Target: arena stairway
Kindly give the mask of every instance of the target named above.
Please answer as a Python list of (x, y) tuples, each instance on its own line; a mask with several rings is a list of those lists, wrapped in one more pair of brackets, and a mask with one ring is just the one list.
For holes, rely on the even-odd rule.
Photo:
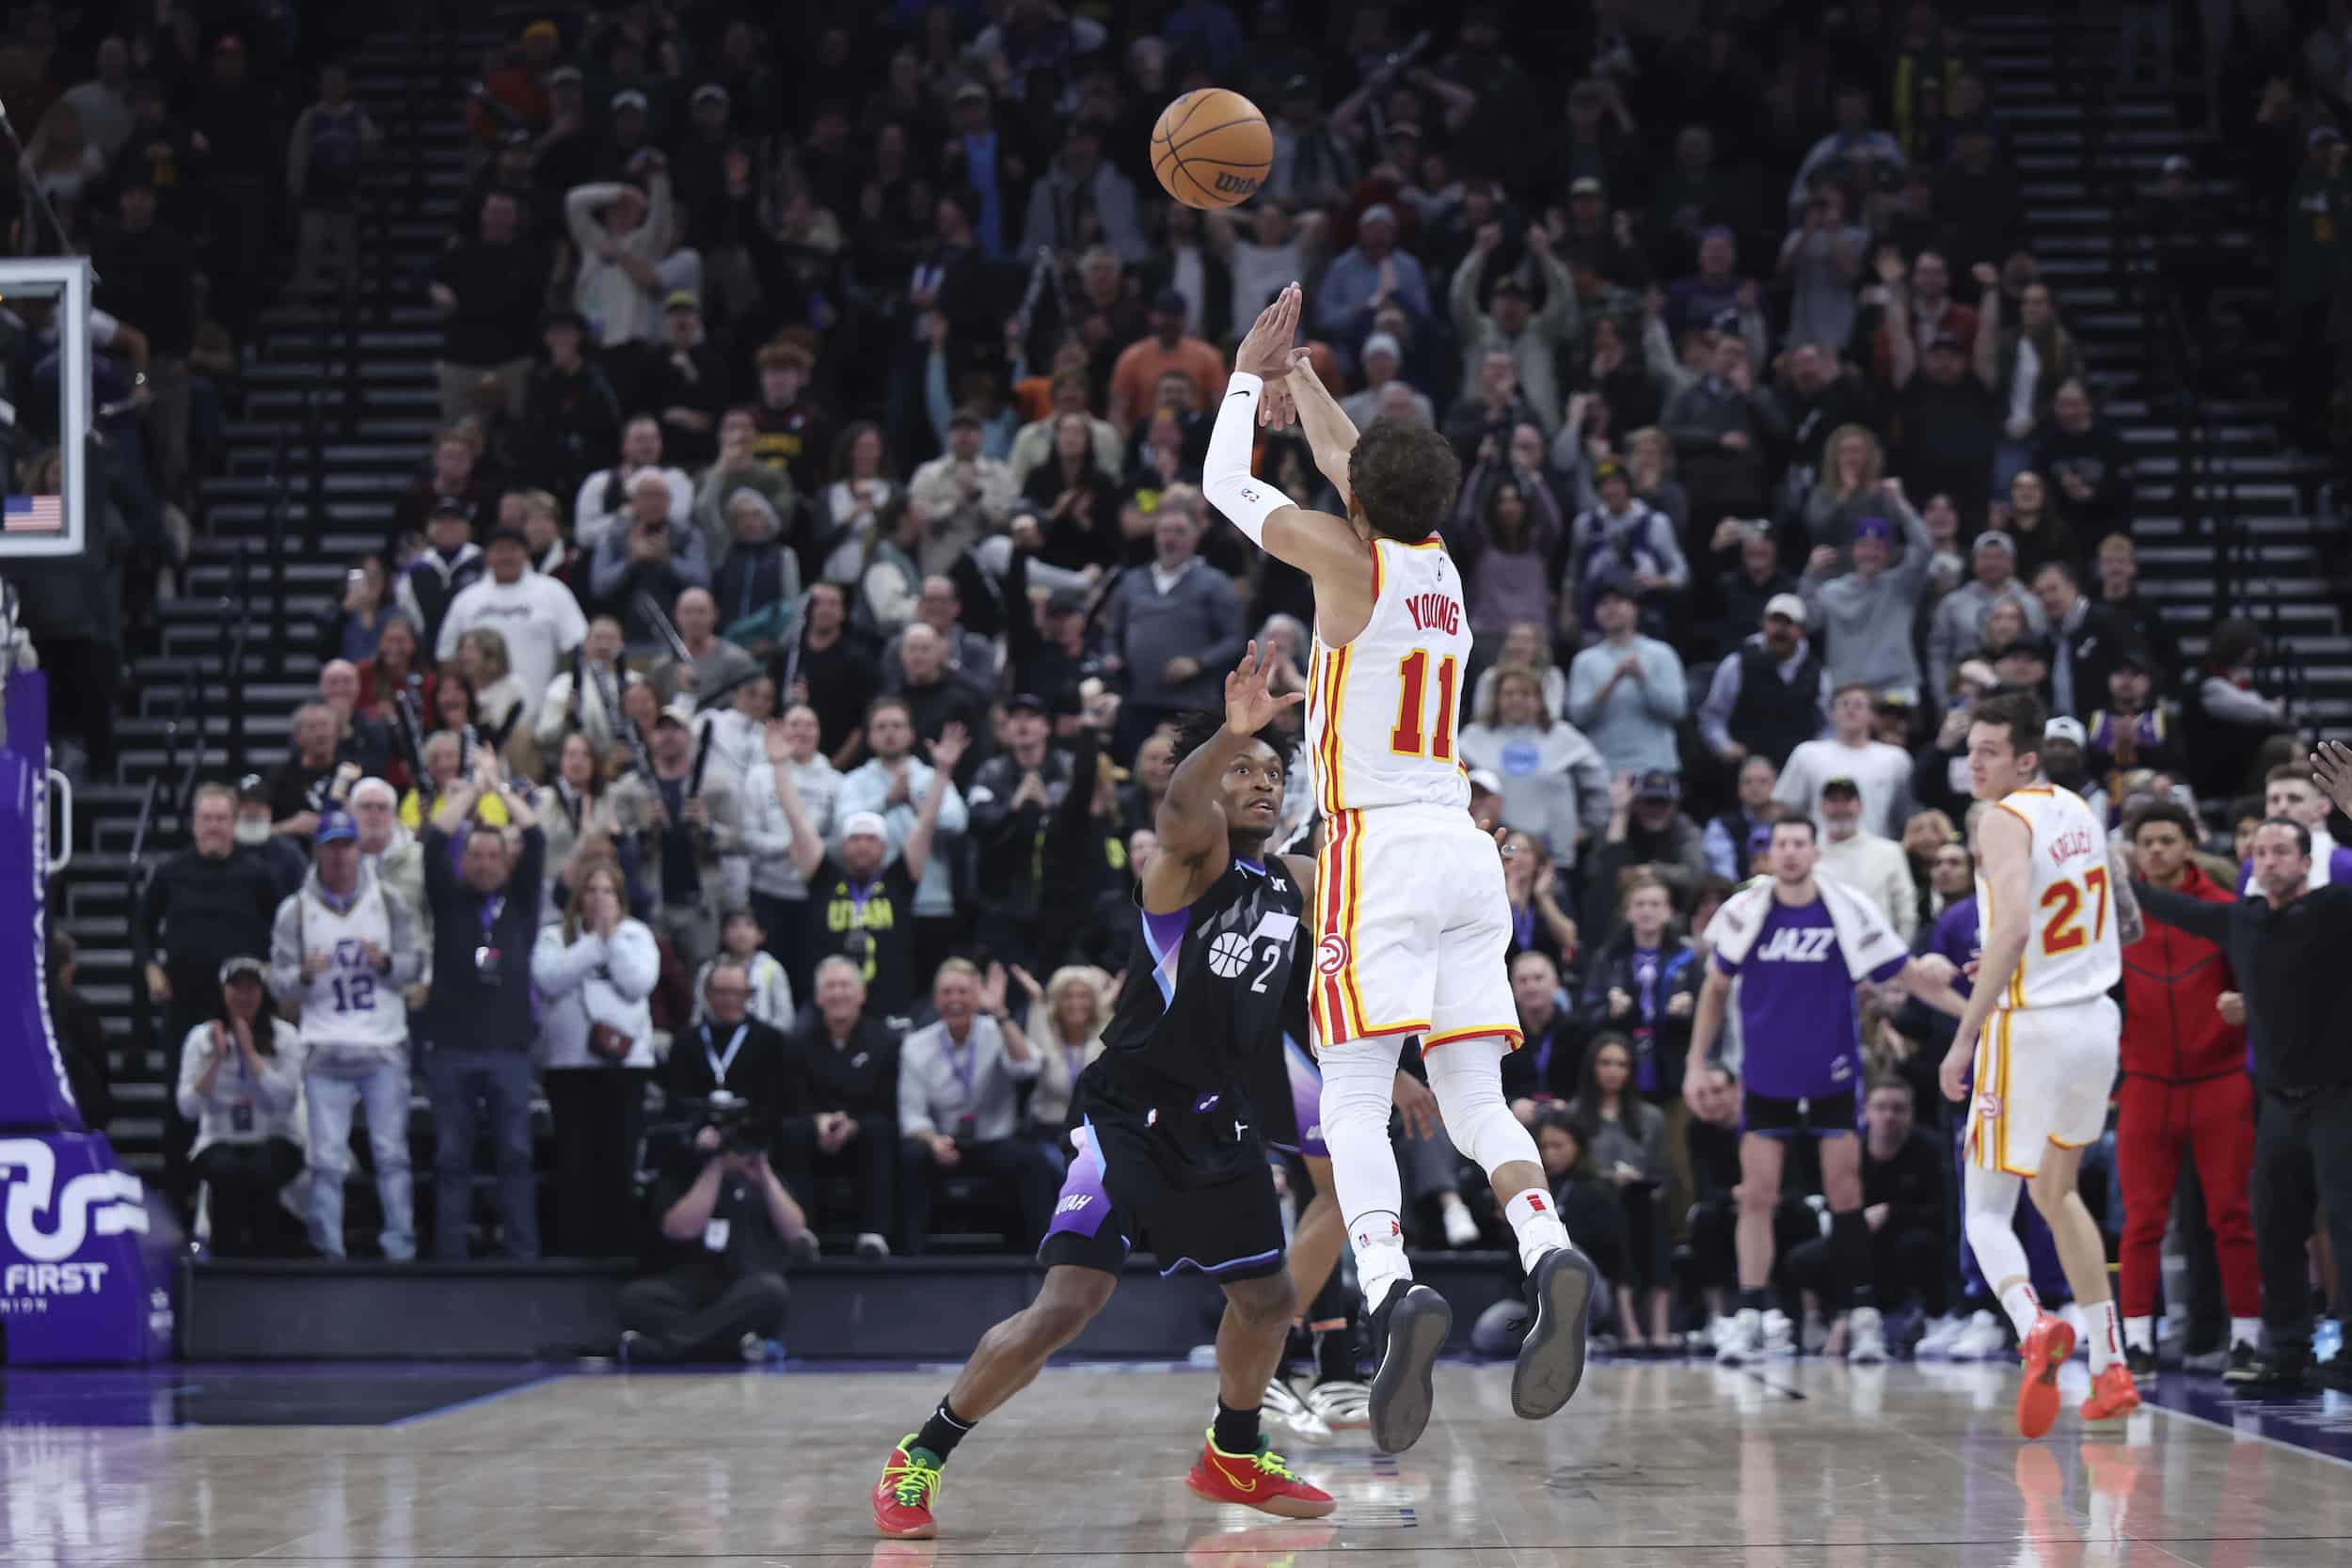
[[(194, 756), (199, 778), (230, 778), (232, 760), (263, 774), (287, 756), (293, 709), (315, 690), (317, 626), (341, 596), (343, 575), (355, 556), (382, 547), (395, 499), (421, 460), (438, 419), (433, 362), (439, 335), (421, 276), (446, 238), (468, 176), (463, 77), (500, 34), (478, 27), (453, 40), (383, 29), (351, 56), (354, 91), (386, 133), (388, 154), (370, 175), (371, 220), (363, 226), (358, 283), (351, 294), (309, 302), (281, 299), (267, 309), (246, 350), (242, 407), (232, 410), (226, 470), (202, 483), (196, 542), (174, 600), (165, 607), (161, 651), (133, 662), (116, 777), (85, 781), (74, 793), (76, 854), (53, 884), (49, 915), (80, 944), (79, 986), (101, 1012), (110, 1042), (117, 1112), (109, 1134), (131, 1168), (151, 1177), (161, 1169), (164, 1054), (133, 1047), (130, 854), (149, 781), (165, 777), (167, 754), (177, 764), (145, 843), (149, 863), (186, 843), (171, 797)], [(242, 759), (230, 755), (228, 663), (238, 630), (246, 635)], [(282, 550), (273, 559), (273, 501), (283, 505)], [(283, 610), (272, 597), (273, 567), (283, 565)], [(291, 272), (291, 217), (278, 270)]]
[[(2193, 181), (2217, 217), (2211, 241), (2227, 275), (2215, 301), (2217, 316), (2264, 315), (2277, 235), (2257, 231), (2244, 191), (2223, 173), (2212, 143), (2183, 127), (2172, 92), (2116, 82), (2114, 18), (1998, 12), (1970, 16), (1966, 24), (2018, 168), (2029, 246), (2087, 359), (2098, 407), (2121, 429), (2136, 456), (2138, 511), (2131, 531), (2139, 548), (2142, 591), (2163, 610), (2191, 660), (2201, 660), (2211, 625), (2223, 613), (2249, 613), (2266, 627), (2273, 668), (2265, 672), (2265, 689), (2288, 691), (2298, 725), (2339, 732), (2352, 717), (2352, 635), (2347, 635), (2343, 530), (2322, 500), (2325, 463), (2297, 453), (2285, 436), (2281, 345), (2259, 333), (2233, 345), (2225, 375), (2207, 366), (2185, 434), (2182, 415), (2183, 368), (2144, 308), (2154, 264), (2133, 234), (2132, 210), (2173, 153), (2190, 157)], [(2230, 528), (2242, 530), (2246, 569), (2233, 577), (2216, 559)]]

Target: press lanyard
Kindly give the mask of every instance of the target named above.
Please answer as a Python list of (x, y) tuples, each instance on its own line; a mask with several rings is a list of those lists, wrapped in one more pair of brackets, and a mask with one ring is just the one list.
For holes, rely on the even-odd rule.
[(748, 1032), (748, 1022), (738, 1023), (723, 1055), (713, 1050), (709, 1025), (707, 1021), (703, 1026), (705, 1050), (717, 1087), (724, 1087), (728, 1071)]
[(865, 929), (865, 910), (879, 885), (879, 878), (866, 882), (862, 889), (844, 879), (842, 886), (852, 904), (854, 928)]
[(963, 1092), (965, 1109), (976, 1112), (975, 1078), (977, 1068), (977, 1037), (967, 1037), (962, 1050), (962, 1059), (959, 1062), (957, 1049), (951, 1041), (946, 1043), (944, 1053), (951, 1068), (956, 1073)]
[(489, 946), (495, 924), (502, 911), (506, 896), (501, 894), (485, 898), (482, 906), (480, 918), (483, 936), (483, 945)]

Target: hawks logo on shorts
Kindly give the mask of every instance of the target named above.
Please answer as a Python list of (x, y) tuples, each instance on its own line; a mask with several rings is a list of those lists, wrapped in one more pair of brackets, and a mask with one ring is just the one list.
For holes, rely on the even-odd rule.
[(1324, 936), (1317, 947), (1317, 967), (1319, 972), (1327, 975), (1336, 974), (1346, 965), (1349, 955), (1349, 948), (1345, 938), (1336, 933)]

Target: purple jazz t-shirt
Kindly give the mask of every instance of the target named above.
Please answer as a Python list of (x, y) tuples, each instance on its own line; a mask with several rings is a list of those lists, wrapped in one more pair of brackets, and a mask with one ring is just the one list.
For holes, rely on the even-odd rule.
[(1744, 1057), (1742, 1074), (1747, 1090), (1773, 1099), (1802, 1100), (1837, 1092), (1855, 1084), (1859, 1071), (1858, 1023), (1853, 990), (1859, 978), (1884, 981), (1902, 970), (1909, 955), (1899, 950), (1866, 976), (1851, 975), (1839, 947), (1825, 901), (1818, 897), (1811, 904), (1794, 908), (1771, 898), (1764, 922), (1742, 964), (1726, 964), (1719, 951), (1712, 961), (1724, 975), (1744, 975), (1740, 996)]

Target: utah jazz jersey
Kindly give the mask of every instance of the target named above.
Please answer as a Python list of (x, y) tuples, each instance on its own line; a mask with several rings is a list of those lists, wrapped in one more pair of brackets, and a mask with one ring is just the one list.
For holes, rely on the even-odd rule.
[(1364, 630), (1343, 647), (1329, 647), (1317, 633), (1313, 643), (1306, 716), (1308, 749), (1317, 806), (1327, 820), (1348, 811), (1417, 804), (1464, 810), (1469, 804), (1469, 785), (1456, 748), (1457, 721), (1471, 646), (1461, 577), (1438, 539), (1413, 544), (1377, 537), (1372, 541), (1374, 608)]
[(1247, 1066), (1255, 1055), (1279, 1055), (1283, 1016), (1305, 910), (1303, 891), (1279, 860), (1264, 865), (1236, 860), (1191, 906), (1166, 915), (1136, 909), (1140, 936), (1095, 1068), (1145, 1090), (1166, 1082), (1217, 1094), (1252, 1081)]
[[(2120, 981), (2122, 967), (2104, 826), (2084, 800), (2071, 792), (2046, 784), (2015, 790), (1996, 807), (2025, 821), (2029, 830), (2028, 934), (2021, 964), (1997, 1005), (2003, 1011), (2068, 1006), (2104, 996)], [(1977, 880), (1981, 939), (1994, 920), (1994, 891), (1980, 875)]]

